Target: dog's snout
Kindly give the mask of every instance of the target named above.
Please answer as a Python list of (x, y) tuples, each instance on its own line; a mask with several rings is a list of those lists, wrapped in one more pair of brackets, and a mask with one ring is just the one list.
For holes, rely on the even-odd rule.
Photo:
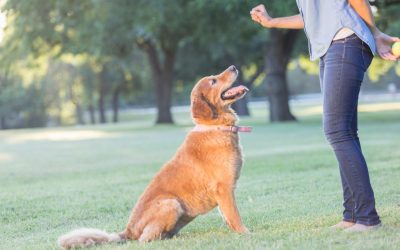
[(229, 68), (229, 70), (236, 72), (237, 70), (235, 66), (233, 65), (232, 64)]

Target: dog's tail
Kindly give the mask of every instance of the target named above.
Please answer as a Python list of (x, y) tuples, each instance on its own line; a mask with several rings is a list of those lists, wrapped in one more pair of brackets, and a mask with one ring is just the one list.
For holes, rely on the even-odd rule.
[(124, 233), (109, 233), (97, 229), (89, 228), (80, 228), (82, 229), (77, 229), (70, 232), (59, 237), (57, 242), (60, 247), (64, 249), (80, 248), (85, 247), (102, 244), (114, 242), (121, 242), (126, 240)]

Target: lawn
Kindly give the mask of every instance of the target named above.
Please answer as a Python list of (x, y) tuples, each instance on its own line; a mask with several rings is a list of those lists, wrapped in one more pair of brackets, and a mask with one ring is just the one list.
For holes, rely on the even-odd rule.
[[(253, 126), (253, 132), (240, 134), (246, 161), (236, 191), (239, 209), (246, 226), (251, 230), (251, 234), (241, 235), (230, 232), (224, 224), (216, 210), (199, 217), (181, 231), (180, 235), (174, 239), (143, 244), (135, 242), (102, 246), (93, 249), (297, 249), (400, 249), (400, 102), (394, 103), (365, 103), (360, 108), (360, 137), (368, 164), (377, 202), (377, 208), (384, 226), (377, 231), (358, 234), (349, 234), (339, 231), (333, 231), (328, 227), (341, 220), (341, 188), (336, 161), (322, 134), (320, 106), (298, 106), (293, 109), (300, 122), (275, 124), (266, 123), (266, 114), (263, 108), (252, 108), (252, 118), (243, 118), (240, 124)], [(172, 156), (192, 125), (188, 112), (175, 113), (177, 126), (152, 126), (152, 115), (132, 113), (124, 119), (129, 120), (119, 124), (47, 129), (13, 130), (0, 132), (0, 249), (55, 249), (58, 236), (72, 229), (83, 227), (93, 227), (113, 232), (122, 230), (136, 200), (161, 165)]]

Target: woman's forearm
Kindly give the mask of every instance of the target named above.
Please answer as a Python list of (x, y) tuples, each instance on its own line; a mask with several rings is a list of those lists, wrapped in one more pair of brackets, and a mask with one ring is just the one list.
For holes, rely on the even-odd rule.
[(369, 27), (372, 33), (374, 34), (378, 31), (376, 27), (375, 23), (370, 4), (369, 4), (368, 0), (349, 0), (349, 3), (352, 7), (365, 22)]
[(304, 28), (304, 24), (303, 19), (300, 14), (292, 16), (285, 17), (273, 18), (269, 15), (264, 5), (260, 4), (252, 9), (250, 12), (253, 21), (260, 23), (263, 27), (268, 28), (275, 28), (298, 29), (302, 29)]
[(285, 17), (271, 18), (270, 20), (264, 19), (262, 20), (261, 25), (267, 28), (275, 28), (294, 29), (303, 29), (304, 27), (304, 23), (302, 18), (300, 14), (297, 15)]

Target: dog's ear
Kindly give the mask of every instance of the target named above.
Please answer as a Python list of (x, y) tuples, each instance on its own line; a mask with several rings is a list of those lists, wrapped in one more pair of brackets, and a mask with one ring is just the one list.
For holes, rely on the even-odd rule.
[(191, 109), (192, 113), (192, 117), (195, 119), (200, 119), (207, 120), (216, 119), (218, 115), (217, 110), (217, 108), (202, 94), (201, 94), (194, 97), (193, 97)]

